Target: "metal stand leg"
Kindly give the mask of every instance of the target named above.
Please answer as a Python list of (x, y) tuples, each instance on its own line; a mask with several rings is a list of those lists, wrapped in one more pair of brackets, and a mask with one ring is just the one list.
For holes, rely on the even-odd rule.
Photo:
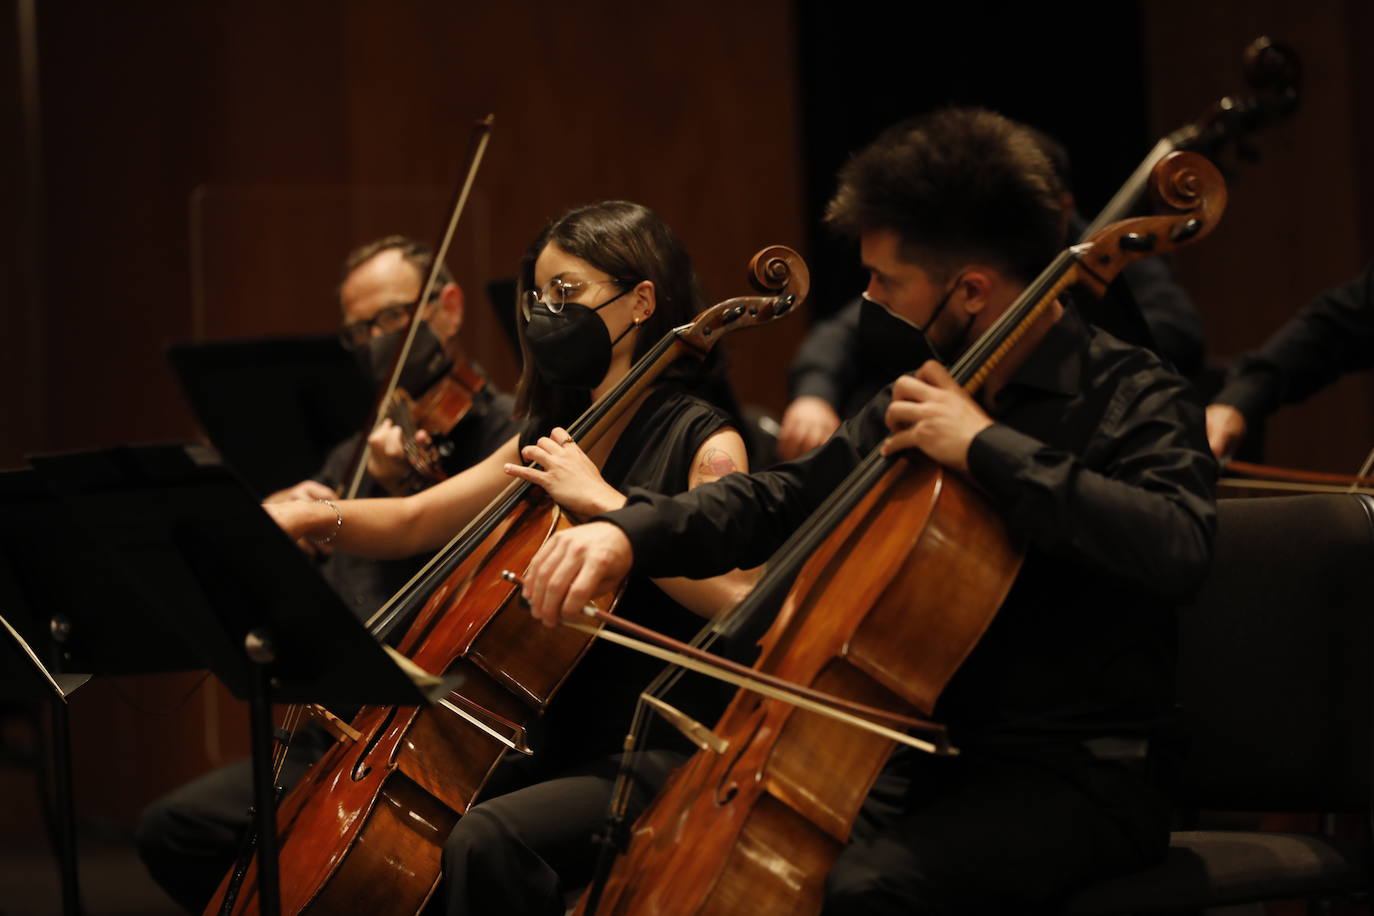
[(247, 651), (252, 664), (251, 719), (252, 759), (255, 817), (257, 836), (259, 914), (263, 916), (278, 916), (280, 909), (275, 800), (271, 754), (272, 732), (270, 686), (265, 667), (273, 658), (270, 641), (256, 629), (247, 636)]
[(66, 703), (59, 699), (52, 699), (52, 735), (58, 850), (64, 916), (80, 916), (81, 908), (79, 887), (76, 830), (73, 791), (69, 719)]

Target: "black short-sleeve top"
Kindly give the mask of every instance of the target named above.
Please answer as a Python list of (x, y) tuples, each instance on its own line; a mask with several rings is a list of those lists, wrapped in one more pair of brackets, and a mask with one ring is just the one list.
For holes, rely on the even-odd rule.
[[(594, 644), (554, 698), (533, 740), (546, 746), (535, 751), (565, 766), (619, 751), (639, 694), (663, 667), (663, 662), (599, 640)], [(709, 437), (730, 424), (722, 410), (686, 392), (681, 385), (665, 383), (652, 390), (619, 437), (602, 470), (603, 479), (621, 492), (632, 486), (671, 495), (688, 490), (688, 475), (698, 449)], [(689, 640), (706, 622), (672, 600), (646, 577), (633, 576), (614, 612), (680, 640)], [(686, 683), (668, 700), (690, 715), (705, 716), (710, 727), (719, 711), (719, 692)], [(530, 421), (520, 439), (522, 448), (550, 431), (538, 421)], [(661, 729), (655, 729), (650, 743), (674, 743)]]

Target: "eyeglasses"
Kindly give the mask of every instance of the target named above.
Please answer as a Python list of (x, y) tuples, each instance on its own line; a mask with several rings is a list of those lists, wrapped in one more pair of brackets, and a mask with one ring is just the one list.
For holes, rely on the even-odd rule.
[[(418, 299), (412, 302), (390, 305), (382, 308), (369, 319), (352, 322), (343, 325), (339, 332), (340, 341), (347, 350), (354, 350), (367, 346), (376, 328), (384, 334), (404, 329), (420, 303)], [(441, 290), (435, 290), (430, 295), (429, 302), (439, 297)]]
[[(591, 281), (565, 281), (559, 278), (555, 278), (545, 285), (542, 290), (532, 289), (527, 291), (521, 300), (522, 315), (526, 321), (530, 320), (534, 303), (541, 303), (551, 312), (556, 314), (562, 312), (566, 304), (573, 301), (587, 287), (609, 284), (627, 287), (632, 286), (634, 282), (615, 278)], [(614, 300), (608, 300), (597, 309)]]

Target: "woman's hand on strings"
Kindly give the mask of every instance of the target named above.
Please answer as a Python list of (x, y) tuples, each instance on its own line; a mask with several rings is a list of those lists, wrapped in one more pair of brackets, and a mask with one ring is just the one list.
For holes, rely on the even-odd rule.
[(630, 571), (633, 561), (633, 552), (629, 540), (620, 528), (608, 522), (592, 522), (563, 530), (547, 540), (536, 554), (523, 575), (522, 597), (529, 603), (532, 615), (547, 627), (557, 626), (561, 618), (575, 618), (593, 597), (612, 591)]
[(563, 508), (584, 519), (623, 507), (626, 497), (605, 482), (596, 466), (565, 429), (556, 426), (549, 435), (522, 449), (521, 456), (524, 461), (537, 463), (538, 467), (508, 463), (504, 465), (505, 473), (540, 486)]
[(927, 361), (914, 375), (904, 375), (895, 383), (891, 402), (886, 413), (886, 422), (892, 434), (883, 442), (883, 454), (888, 455), (909, 448), (917, 448), (942, 465), (964, 472), (968, 471), (967, 456), (972, 440), (993, 422), (982, 408), (939, 362)]

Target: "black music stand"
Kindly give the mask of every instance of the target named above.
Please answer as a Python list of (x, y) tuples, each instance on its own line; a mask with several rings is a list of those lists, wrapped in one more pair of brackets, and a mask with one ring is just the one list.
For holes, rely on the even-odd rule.
[(333, 447), (360, 431), (374, 397), (372, 386), (353, 355), (343, 349), (336, 334), (318, 336), (251, 339), (171, 344), (166, 353), (201, 427), (226, 461), (262, 496), (295, 483), (317, 472)]
[(269, 705), (274, 702), (349, 705), (389, 704), (420, 705), (447, 688), (437, 679), (411, 666), (409, 672), (352, 614), (239, 481), (210, 450), (196, 446), (157, 446), (35, 457), (30, 462), (51, 482), (81, 521), (110, 551), (160, 618), (160, 626), (194, 649), (202, 662), (240, 699), (250, 702), (255, 821), (258, 834), (260, 912), (274, 915), (279, 909), (274, 790), (269, 747), (273, 736)]
[[(5, 617), (0, 616), (0, 699), (29, 702), (51, 701), (57, 837), (56, 842), (64, 915), (75, 916), (81, 912), (75, 831), (75, 818), (72, 790), (70, 732), (65, 698), (90, 679), (90, 674), (63, 674), (50, 672), (40, 659), (36, 651)], [(16, 607), (17, 586), (7, 566), (0, 565), (0, 601), (6, 609)], [(48, 803), (46, 798), (41, 800), (45, 807)]]
[(51, 821), (61, 877), (64, 914), (80, 913), (76, 828), (72, 785), (70, 727), (65, 697), (93, 675), (137, 674), (196, 667), (194, 657), (183, 645), (147, 638), (153, 614), (112, 560), (35, 471), (0, 472), (0, 606), (4, 612), (0, 629), (0, 696), (22, 700), (51, 699), (55, 818)]
[[(67, 697), (91, 678), (90, 674), (63, 674), (51, 672), (38, 656), (37, 652), (18, 632), (4, 616), (0, 616), (0, 698), (35, 702), (54, 698), (65, 703)], [(0, 593), (4, 594), (7, 607), (13, 581), (2, 581), (0, 585)], [(8, 579), (7, 570), (0, 569), (0, 580)]]

